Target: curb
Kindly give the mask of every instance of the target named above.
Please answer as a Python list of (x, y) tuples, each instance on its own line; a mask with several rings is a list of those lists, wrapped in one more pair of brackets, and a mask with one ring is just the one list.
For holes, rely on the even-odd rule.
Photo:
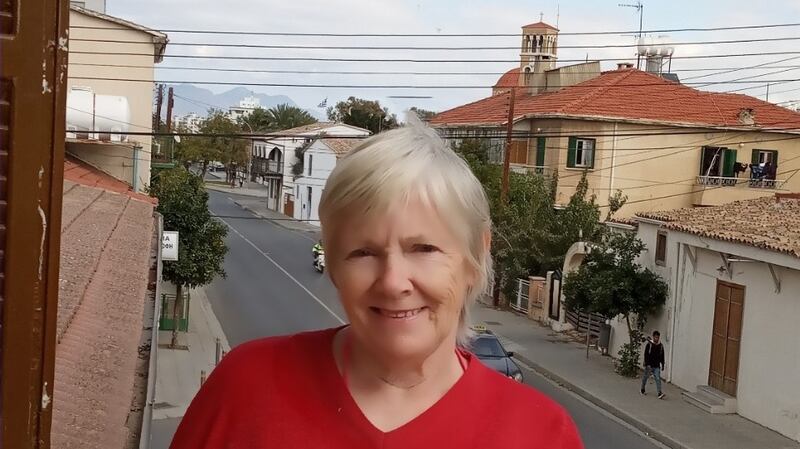
[(213, 190), (219, 192), (248, 197), (253, 198), (261, 198), (266, 199), (266, 195), (254, 195), (246, 193), (241, 193), (233, 189), (228, 188), (220, 186), (213, 184), (204, 183), (204, 187), (209, 190)]
[(302, 230), (290, 227), (286, 225), (280, 221), (272, 219), (271, 217), (268, 217), (249, 207), (240, 203), (239, 201), (233, 200), (234, 204), (251, 213), (257, 216), (262, 219), (267, 220), (276, 225), (288, 230), (301, 232), (312, 233), (316, 231), (310, 230)]
[(692, 449), (655, 429), (648, 424), (629, 414), (609, 404), (583, 388), (579, 387), (560, 376), (522, 355), (515, 353), (514, 357), (529, 366), (540, 375), (562, 386), (621, 420), (632, 426), (643, 433), (647, 436), (673, 449)]

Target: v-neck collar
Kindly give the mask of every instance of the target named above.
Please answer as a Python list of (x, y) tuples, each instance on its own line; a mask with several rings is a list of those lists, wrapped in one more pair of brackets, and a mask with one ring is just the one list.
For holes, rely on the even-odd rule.
[(348, 418), (372, 439), (383, 442), (386, 438), (395, 438), (408, 432), (416, 433), (415, 428), (426, 428), (425, 422), (430, 420), (444, 409), (448, 409), (449, 404), (465, 394), (468, 394), (469, 385), (478, 367), (473, 355), (459, 348), (459, 353), (466, 362), (466, 368), (460, 377), (442, 397), (427, 409), (401, 426), (386, 432), (379, 429), (367, 418), (353, 397), (340, 372), (334, 354), (334, 345), (335, 337), (345, 326), (331, 330), (327, 343), (326, 357), (327, 371), (332, 380), (331, 384), (334, 389), (340, 411), (347, 414)]

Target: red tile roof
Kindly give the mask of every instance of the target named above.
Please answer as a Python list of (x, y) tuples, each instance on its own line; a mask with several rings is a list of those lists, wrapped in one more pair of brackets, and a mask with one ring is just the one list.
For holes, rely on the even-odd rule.
[(151, 204), (157, 204), (157, 199), (147, 195), (135, 192), (130, 185), (80, 160), (70, 156), (65, 157), (64, 176), (65, 181), (69, 181), (86, 186), (95, 187), (108, 191), (124, 194), (129, 196), (134, 199), (147, 202)]
[(557, 28), (549, 24), (542, 22), (544, 21), (540, 21), (535, 23), (525, 25), (521, 28), (536, 27), (541, 27), (548, 28), (554, 30), (558, 30)]
[(514, 87), (519, 85), (519, 78), (521, 70), (517, 67), (512, 69), (508, 71), (499, 78), (497, 82), (493, 87), (496, 88), (501, 88)]
[(666, 228), (714, 239), (733, 242), (784, 253), (800, 258), (800, 194), (779, 194), (779, 195), (739, 201), (712, 207), (688, 208), (659, 212), (649, 212), (637, 213), (638, 217), (664, 221)]
[[(523, 89), (516, 91), (515, 120), (530, 117), (547, 117), (598, 118), (678, 124), (689, 126), (743, 127), (739, 120), (741, 109), (752, 109), (754, 113), (754, 127), (800, 132), (800, 113), (746, 95), (700, 91), (636, 69), (622, 69), (605, 72), (590, 80), (552, 92), (532, 96)], [(431, 124), (435, 126), (499, 126), (507, 120), (507, 97), (500, 95), (487, 98), (440, 113), (432, 118)]]
[(90, 449), (123, 448), (137, 430), (135, 409), (142, 404), (140, 387), (139, 348), (145, 324), (145, 304), (147, 300), (154, 240), (153, 205), (127, 196), (65, 181), (64, 185), (61, 242), (57, 340), (51, 436), (52, 447), (63, 449)]

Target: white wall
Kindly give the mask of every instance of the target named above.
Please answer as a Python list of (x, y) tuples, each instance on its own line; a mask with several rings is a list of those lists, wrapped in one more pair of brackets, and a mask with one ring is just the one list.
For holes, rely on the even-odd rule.
[[(317, 141), (304, 152), (304, 175), (295, 180), (295, 191), (296, 197), (294, 219), (309, 219), (311, 224), (319, 226), (319, 216), (318, 209), (324, 187), (328, 177), (336, 165), (336, 156), (322, 141)], [(312, 187), (310, 208), (306, 214), (305, 210), (308, 209), (308, 187)], [(313, 158), (312, 164), (308, 162)], [(309, 165), (311, 170), (309, 175)]]
[[(88, 86), (97, 94), (122, 96), (127, 98), (131, 111), (129, 131), (152, 133), (152, 122), (154, 83), (116, 81), (112, 79), (135, 79), (152, 81), (154, 77), (154, 55), (153, 37), (149, 34), (131, 29), (124, 29), (117, 24), (70, 10), (70, 38), (91, 39), (101, 42), (92, 42), (71, 40), (68, 73), (68, 87)], [(130, 149), (121, 149), (108, 145), (97, 145), (93, 147), (83, 146), (79, 156), (121, 180), (132, 184), (134, 166)], [(150, 183), (152, 140), (148, 135), (129, 136), (128, 142), (137, 142), (142, 146), (137, 167), (137, 182), (140, 192)], [(143, 56), (122, 56), (111, 54), (82, 54), (75, 51), (107, 53), (135, 53)], [(109, 29), (74, 28), (75, 26), (104, 27)], [(104, 64), (112, 67), (101, 67), (80, 64)], [(132, 65), (140, 68), (113, 67), (116, 65)], [(112, 43), (103, 41), (117, 40), (131, 43)], [(83, 79), (87, 77), (104, 79)]]
[[(745, 286), (745, 295), (739, 365), (737, 398), (738, 414), (800, 442), (800, 388), (796, 385), (800, 375), (800, 338), (797, 333), (800, 316), (800, 259), (743, 245), (696, 237), (671, 230), (668, 235), (667, 269), (675, 274), (670, 280), (670, 299), (667, 313), (662, 317), (665, 329), (672, 325), (669, 317), (674, 313), (675, 321), (671, 344), (667, 345), (667, 374), (671, 374), (671, 381), (683, 389), (694, 391), (698, 385), (707, 385), (710, 364), (711, 340), (717, 280)], [(777, 293), (767, 264), (762, 262), (732, 263), (732, 279), (717, 270), (723, 265), (719, 252), (772, 263), (781, 280), (781, 292)], [(655, 249), (655, 234), (658, 226), (642, 223), (638, 235)], [(697, 261), (696, 269), (692, 264), (685, 247), (680, 244), (688, 244)], [(651, 262), (654, 249), (646, 256)]]

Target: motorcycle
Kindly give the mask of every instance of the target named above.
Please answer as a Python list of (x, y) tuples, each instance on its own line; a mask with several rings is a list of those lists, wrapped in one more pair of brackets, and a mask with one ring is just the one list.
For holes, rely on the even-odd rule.
[(318, 272), (323, 273), (325, 268), (325, 255), (324, 251), (320, 251), (322, 252), (317, 252), (313, 263), (314, 267)]

